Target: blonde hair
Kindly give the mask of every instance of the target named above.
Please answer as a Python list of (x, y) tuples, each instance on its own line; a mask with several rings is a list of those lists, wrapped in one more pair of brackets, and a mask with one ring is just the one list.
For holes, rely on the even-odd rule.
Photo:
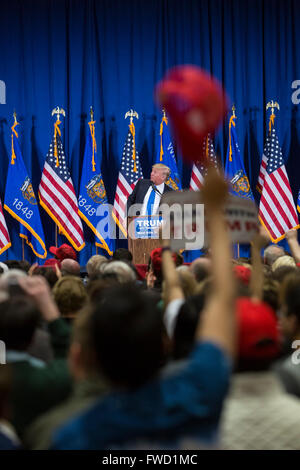
[(87, 272), (89, 276), (92, 276), (100, 272), (100, 267), (103, 263), (107, 263), (109, 261), (102, 255), (93, 255), (88, 261), (86, 265)]
[(180, 266), (176, 268), (176, 270), (178, 274), (180, 283), (184, 294), (185, 299), (186, 298), (194, 294), (197, 286), (197, 282), (193, 275), (189, 270), (190, 269), (186, 266)]
[(122, 261), (112, 261), (112, 262), (105, 264), (104, 268), (102, 272), (104, 274), (114, 274), (116, 277), (119, 283), (123, 284), (121, 283), (133, 282), (136, 280), (136, 276), (132, 268), (126, 263)]
[(272, 270), (273, 272), (280, 267), (285, 266), (296, 267), (296, 265), (295, 261), (291, 256), (285, 255), (284, 256), (280, 256), (272, 265)]
[(166, 177), (166, 179), (168, 179), (171, 173), (171, 171), (169, 167), (163, 164), (159, 163), (157, 164), (155, 164), (151, 167), (154, 168), (161, 170), (164, 170)]
[(86, 291), (81, 279), (77, 277), (73, 276), (65, 276), (58, 280), (53, 288), (53, 293), (54, 299), (57, 305), (62, 316), (66, 316), (71, 317), (75, 315), (86, 303), (88, 298)]

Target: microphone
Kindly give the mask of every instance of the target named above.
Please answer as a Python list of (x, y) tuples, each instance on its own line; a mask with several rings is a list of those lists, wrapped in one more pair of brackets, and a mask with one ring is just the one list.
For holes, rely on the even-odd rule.
[(151, 186), (154, 191), (159, 195), (162, 196), (162, 194), (157, 188), (153, 182), (154, 181), (149, 181), (151, 182)]

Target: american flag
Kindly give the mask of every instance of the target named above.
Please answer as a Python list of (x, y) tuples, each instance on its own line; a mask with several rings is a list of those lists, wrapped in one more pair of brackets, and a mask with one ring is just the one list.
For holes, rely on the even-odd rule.
[(267, 168), (268, 159), (267, 157), (268, 151), (270, 147), (270, 137), (268, 134), (265, 145), (262, 157), (262, 159), (257, 183), (256, 188), (259, 192), (260, 193), (262, 193), (263, 186)]
[(9, 248), (11, 247), (11, 244), (9, 234), (7, 228), (6, 222), (4, 217), (2, 205), (1, 200), (0, 201), (0, 254), (1, 254)]
[(196, 191), (200, 189), (203, 184), (204, 178), (207, 172), (207, 166), (203, 163), (208, 159), (212, 162), (217, 169), (217, 161), (212, 139), (209, 133), (206, 138), (203, 142), (203, 147), (202, 151), (203, 153), (203, 157), (200, 163), (197, 163), (193, 165), (190, 183), (190, 190)]
[(83, 230), (81, 220), (78, 214), (78, 204), (70, 173), (66, 163), (66, 159), (59, 133), (53, 138), (47, 155), (39, 188), (39, 194), (40, 202), (42, 206), (53, 220), (74, 248), (79, 251), (85, 246), (83, 234)]
[(287, 173), (285, 167), (282, 153), (274, 127), (271, 131), (269, 140), (266, 144), (265, 149), (265, 154), (267, 162), (259, 208), (259, 218), (261, 222), (267, 230), (273, 242), (277, 242), (285, 237), (286, 232), (291, 229), (298, 227), (298, 218)]
[(125, 236), (127, 236), (127, 226), (126, 219), (127, 215), (126, 211), (127, 201), (129, 196), (133, 190), (138, 180), (144, 176), (140, 165), (138, 153), (135, 148), (135, 138), (134, 140), (135, 130), (133, 123), (129, 125), (129, 129), (126, 141), (124, 145), (121, 163), (121, 167), (119, 173), (115, 196), (113, 214), (112, 214), (115, 221)]

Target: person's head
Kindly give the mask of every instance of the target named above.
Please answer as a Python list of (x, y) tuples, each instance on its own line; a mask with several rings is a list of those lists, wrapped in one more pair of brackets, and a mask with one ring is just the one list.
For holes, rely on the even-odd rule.
[(26, 260), (20, 260), (19, 263), (19, 267), (17, 268), (25, 272), (25, 273), (29, 273), (28, 272), (31, 266), (29, 262)]
[(197, 282), (187, 266), (181, 266), (176, 268), (177, 274), (178, 272), (180, 284), (184, 294), (185, 299), (186, 298), (194, 294), (197, 286)]
[(87, 285), (86, 290), (87, 288), (87, 292), (90, 302), (95, 302), (100, 301), (103, 296), (104, 295), (106, 290), (117, 284), (118, 284), (118, 282), (117, 278), (112, 276), (108, 276), (108, 277), (103, 279), (103, 278), (90, 281)]
[(248, 287), (250, 282), (251, 274), (251, 268), (247, 266), (237, 264), (233, 266), (233, 270), (234, 276), (237, 282), (237, 285), (242, 284), (242, 286), (244, 286)]
[(299, 337), (300, 331), (300, 273), (297, 272), (289, 275), (285, 279), (281, 288), (280, 293), (280, 325), (282, 333), (285, 337), (290, 339), (294, 338)]
[(272, 279), (268, 278), (264, 280), (263, 287), (263, 301), (269, 305), (275, 312), (277, 312), (279, 308), (279, 283)]
[(287, 255), (283, 255), (276, 259), (272, 265), (272, 271), (273, 273), (279, 268), (283, 266), (287, 266), (289, 267), (296, 268), (296, 263), (292, 256)]
[(77, 277), (71, 276), (65, 276), (58, 280), (53, 289), (53, 293), (54, 299), (62, 316), (71, 318), (75, 317), (78, 312), (83, 308), (87, 301), (87, 294), (85, 288), (81, 279)]
[(150, 177), (151, 181), (157, 186), (165, 182), (166, 182), (170, 175), (170, 169), (166, 165), (160, 164), (156, 164), (152, 166), (152, 169)]
[(24, 293), (22, 289), (19, 284), (18, 279), (22, 278), (23, 277), (27, 277), (27, 274), (25, 272), (18, 269), (12, 269), (2, 274), (1, 278), (0, 287), (1, 291), (7, 292), (10, 297), (14, 297), (18, 295), (24, 295)]
[(275, 261), (280, 257), (285, 255), (285, 252), (283, 248), (279, 246), (275, 245), (269, 245), (264, 251), (264, 263), (270, 266), (272, 266)]
[(93, 255), (88, 261), (86, 265), (86, 268), (88, 275), (90, 278), (98, 274), (99, 274), (100, 266), (103, 264), (107, 263), (109, 261), (104, 257), (106, 256), (98, 255)]
[(104, 266), (102, 273), (103, 277), (106, 278), (111, 276), (115, 276), (117, 279), (119, 283), (124, 283), (133, 282), (136, 280), (136, 276), (132, 268), (126, 263), (122, 261), (112, 261)]
[(72, 259), (66, 258), (61, 263), (61, 270), (62, 276), (69, 276), (67, 275), (76, 276), (80, 276), (80, 264), (76, 261)]
[[(157, 288), (161, 288), (163, 278), (162, 269), (162, 248), (161, 247), (157, 248), (156, 248), (151, 251), (150, 256), (148, 267), (148, 271), (153, 274), (156, 280), (155, 281), (154, 286)], [(176, 254), (172, 252), (172, 257), (175, 264), (176, 264)]]
[(133, 259), (132, 253), (128, 250), (125, 248), (118, 248), (113, 254), (112, 259), (116, 261), (122, 261), (126, 262), (131, 263)]
[(33, 276), (38, 275), (44, 277), (48, 283), (51, 289), (52, 289), (58, 280), (57, 274), (56, 273), (53, 269), (52, 267), (38, 266), (33, 272)]
[(277, 267), (273, 273), (272, 271), (272, 277), (271, 279), (277, 282), (281, 285), (284, 282), (285, 278), (291, 274), (294, 274), (298, 272), (298, 268), (296, 266), (290, 265), (284, 265)]
[(20, 261), (16, 260), (7, 260), (3, 262), (5, 263), (3, 264), (6, 264), (9, 270), (15, 269), (20, 270)]
[(19, 295), (7, 299), (0, 302), (0, 339), (5, 343), (7, 351), (8, 350), (26, 351), (30, 345), (35, 331), (38, 326), (40, 319), (40, 313), (33, 302), (24, 296)]
[(49, 249), (50, 252), (56, 256), (54, 257), (60, 261), (60, 262), (65, 259), (67, 258), (72, 259), (76, 261), (77, 260), (77, 256), (76, 252), (70, 245), (66, 244), (63, 244), (59, 247), (51, 246)]
[(118, 285), (108, 290), (102, 300), (92, 308), (91, 327), (93, 342), (100, 370), (115, 387), (124, 387), (132, 389), (142, 385), (156, 375), (164, 359), (163, 336), (164, 330), (162, 316), (155, 303), (151, 302), (145, 291), (141, 291), (135, 285)]
[(194, 276), (197, 282), (202, 282), (204, 279), (208, 277), (211, 271), (211, 259), (210, 259), (206, 257), (201, 257), (194, 260), (189, 267), (190, 270)]
[(273, 309), (267, 304), (263, 302), (254, 302), (252, 299), (239, 297), (236, 302), (236, 311), (238, 327), (238, 360), (237, 362), (239, 370), (264, 370), (268, 368), (273, 361), (277, 358), (280, 351), (280, 341), (277, 318)]

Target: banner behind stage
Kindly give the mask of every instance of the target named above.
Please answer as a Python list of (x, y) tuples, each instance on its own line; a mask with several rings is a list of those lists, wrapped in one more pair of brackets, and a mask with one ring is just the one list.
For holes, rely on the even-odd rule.
[[(266, 130), (265, 104), (272, 99), (278, 101), (281, 108), (276, 120), (277, 131), (287, 163), (287, 168), (295, 200), (300, 186), (299, 104), (292, 104), (292, 83), (300, 78), (300, 8), (297, 0), (200, 0), (98, 0), (9, 0), (1, 0), (0, 5), (0, 162), (1, 166), (0, 195), (3, 201), (10, 153), (12, 114), (15, 108), (20, 124), (19, 140), (24, 160), (36, 194), (46, 155), (53, 133), (52, 109), (57, 106), (64, 108), (67, 114), (61, 125), (63, 144), (77, 195), (78, 195), (86, 135), (88, 131), (89, 107), (93, 106), (95, 114), (98, 158), (102, 160), (102, 173), (109, 203), (113, 203), (122, 151), (128, 128), (124, 115), (132, 107), (141, 117), (136, 123), (136, 143), (144, 174), (148, 177), (158, 149), (161, 114), (153, 102), (153, 88), (168, 68), (177, 64), (192, 63), (205, 68), (222, 81), (236, 109), (238, 141), (255, 198), (259, 196), (255, 189)], [(4, 211), (13, 246), (0, 256), (0, 260), (22, 257), (18, 223)], [(216, 134), (215, 143), (216, 152), (224, 162), (228, 136), (228, 123)], [(94, 237), (85, 225), (86, 246), (78, 256), (82, 265), (95, 252)], [(46, 213), (40, 210), (48, 249), (54, 242), (54, 224)], [(191, 168), (183, 165), (179, 159), (179, 170), (184, 188), (189, 187)], [(31, 250), (26, 248), (25, 257), (33, 262)]]

